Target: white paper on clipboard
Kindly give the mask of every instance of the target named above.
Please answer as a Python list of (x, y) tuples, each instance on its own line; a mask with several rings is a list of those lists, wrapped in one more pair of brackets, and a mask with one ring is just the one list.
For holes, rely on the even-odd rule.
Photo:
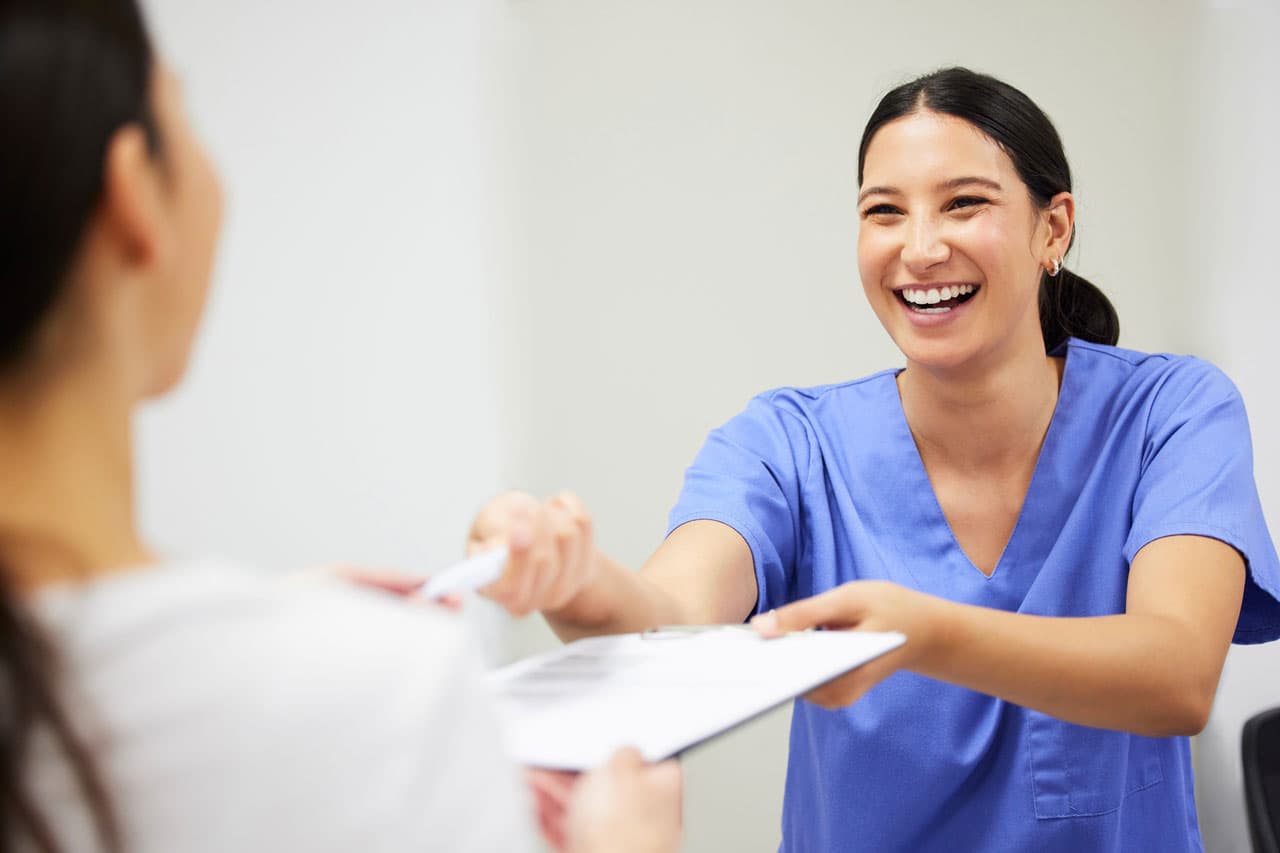
[(650, 762), (672, 757), (903, 644), (902, 634), (853, 631), (809, 631), (766, 640), (744, 626), (719, 626), (708, 629), (677, 629), (578, 640), (548, 654), (518, 662), (491, 673), (488, 681), (496, 696), (507, 748), (515, 761), (528, 766), (581, 771), (602, 764), (619, 748), (632, 745)]

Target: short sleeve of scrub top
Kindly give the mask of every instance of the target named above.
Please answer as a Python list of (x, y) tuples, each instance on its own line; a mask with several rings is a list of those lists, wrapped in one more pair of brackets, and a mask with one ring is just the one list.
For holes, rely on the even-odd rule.
[(1134, 493), (1132, 526), (1124, 547), (1125, 560), (1130, 563), (1144, 545), (1158, 538), (1176, 535), (1198, 535), (1217, 539), (1235, 548), (1249, 564), (1241, 611), (1233, 642), (1245, 644), (1274, 640), (1280, 632), (1275, 600), (1280, 599), (1280, 574), (1254, 480), (1251, 437), (1243, 400), (1232, 382), (1223, 373), (1205, 362), (1189, 360), (1189, 368), (1169, 374), (1152, 405), (1141, 475)]
[[(858, 579), (883, 579), (959, 602), (1035, 615), (1083, 617), (1124, 613), (1129, 563), (1145, 544), (1160, 537), (1188, 534), (1217, 538), (1241, 552), (1249, 570), (1235, 641), (1262, 642), (1280, 637), (1280, 566), (1254, 485), (1249, 427), (1239, 395), (1223, 373), (1199, 359), (1141, 353), (1071, 340), (1055, 353), (1066, 358), (1059, 399), (1016, 525), (992, 575), (981, 574), (959, 547), (932, 490), (901, 407), (894, 370), (839, 385), (769, 391), (711, 435), (689, 469), (669, 528), (699, 519), (716, 520), (737, 530), (752, 549), (760, 612)], [(990, 697), (902, 671), (884, 681), (852, 707), (832, 712), (798, 701), (793, 716), (781, 849), (808, 850), (1200, 850), (1187, 738), (1150, 738), (1070, 724)]]
[(711, 434), (687, 474), (681, 500), (669, 521), (671, 531), (687, 521), (704, 519), (718, 521), (735, 529), (747, 543), (753, 555), (761, 603), (787, 602), (803, 596), (797, 594), (794, 569), (804, 537), (800, 528), (801, 505), (811, 471), (815, 438), (800, 412), (770, 393), (753, 398), (745, 411)]

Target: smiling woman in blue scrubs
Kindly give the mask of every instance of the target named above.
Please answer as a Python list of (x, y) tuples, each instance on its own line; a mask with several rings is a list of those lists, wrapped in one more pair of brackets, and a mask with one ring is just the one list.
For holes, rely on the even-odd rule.
[(516, 613), (540, 609), (563, 638), (674, 623), (754, 620), (765, 634), (814, 626), (903, 631), (907, 645), (796, 703), (781, 841), (783, 850), (1200, 851), (1188, 738), (1206, 723), (1229, 642), (1265, 642), (1280, 637), (1280, 568), (1253, 482), (1249, 429), (1240, 395), (1223, 373), (1199, 359), (1119, 350), (1117, 317), (1100, 290), (1061, 266), (1074, 236), (1075, 206), (1063, 147), (1049, 119), (1021, 92), (988, 76), (951, 68), (921, 78), (886, 94), (867, 125), (859, 155), (859, 265), (867, 300), (906, 359), (906, 366), (835, 386), (770, 390), (711, 435), (690, 468), (664, 543), (638, 573), (627, 570), (594, 548), (589, 517), (577, 498), (503, 495), (480, 513), (471, 535), (476, 547), (507, 540), (514, 552), (503, 578), (486, 592)]

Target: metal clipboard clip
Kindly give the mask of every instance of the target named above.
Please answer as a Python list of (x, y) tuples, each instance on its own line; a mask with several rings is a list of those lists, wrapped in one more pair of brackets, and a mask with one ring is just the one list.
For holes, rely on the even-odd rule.
[(700, 635), (717, 632), (747, 632), (755, 635), (755, 630), (746, 624), (726, 624), (673, 625), (650, 628), (639, 633), (642, 640), (659, 641), (685, 639)]
[[(673, 625), (654, 627), (640, 632), (640, 639), (656, 641), (687, 639), (701, 635), (720, 632), (731, 633), (743, 633), (753, 636), (760, 636), (750, 624), (723, 623), (721, 624), (707, 624)], [(784, 632), (771, 639), (824, 631), (821, 625), (800, 630)]]

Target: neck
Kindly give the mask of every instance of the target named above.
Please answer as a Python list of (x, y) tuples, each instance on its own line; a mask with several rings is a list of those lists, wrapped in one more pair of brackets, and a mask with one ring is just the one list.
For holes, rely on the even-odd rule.
[(1047, 356), (1038, 337), (1013, 353), (1002, 353), (992, 364), (958, 370), (934, 370), (911, 362), (898, 379), (906, 419), (922, 453), (950, 467), (966, 470), (988, 470), (1024, 466), (1028, 459), (1035, 460), (1056, 406), (1064, 361)]
[(151, 559), (138, 534), (135, 516), (130, 408), (127, 398), (103, 371), (86, 370), (44, 381), (30, 374), (5, 377), (0, 387), (0, 518), (0, 557), (14, 586), (29, 589), (60, 582), (88, 580), (96, 576), (144, 564)]

